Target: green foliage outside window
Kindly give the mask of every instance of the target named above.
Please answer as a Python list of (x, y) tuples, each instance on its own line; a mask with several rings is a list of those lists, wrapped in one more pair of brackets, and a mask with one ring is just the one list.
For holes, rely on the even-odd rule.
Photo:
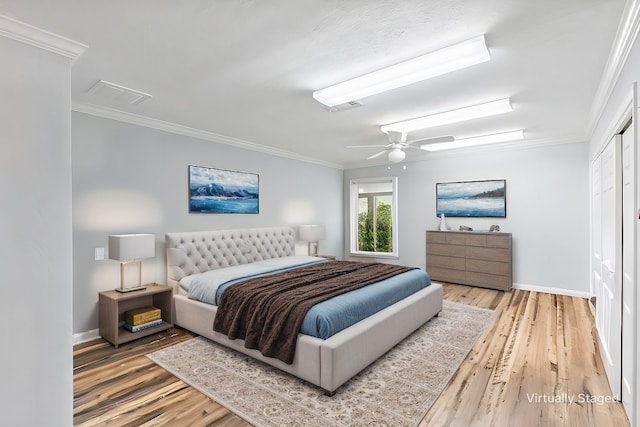
[[(369, 210), (358, 213), (358, 249), (361, 251), (374, 252), (392, 252), (392, 228), (391, 205), (380, 200), (376, 200), (376, 210), (375, 215)], [(376, 224), (374, 228), (374, 216)]]
[(370, 252), (375, 250), (374, 249), (373, 220), (373, 216), (368, 213), (370, 212), (367, 211), (358, 213), (358, 250)]
[(385, 203), (379, 201), (376, 206), (376, 245), (375, 252), (392, 252), (392, 232), (391, 209), (391, 204)]

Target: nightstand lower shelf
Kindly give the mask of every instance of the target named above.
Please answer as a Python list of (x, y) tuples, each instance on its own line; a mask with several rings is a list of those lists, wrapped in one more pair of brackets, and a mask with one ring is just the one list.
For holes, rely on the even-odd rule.
[(118, 340), (119, 344), (127, 342), (165, 330), (173, 327), (173, 323), (163, 322), (163, 323), (159, 325), (141, 330), (136, 332), (132, 332), (128, 330), (122, 326), (119, 326), (118, 333)]
[[(173, 327), (172, 306), (173, 289), (165, 285), (150, 284), (143, 290), (127, 293), (122, 293), (114, 291), (99, 292), (99, 335), (117, 347), (121, 344), (166, 330)], [(136, 332), (132, 332), (124, 328), (124, 313), (129, 310), (153, 305), (161, 310), (162, 324), (141, 330)]]

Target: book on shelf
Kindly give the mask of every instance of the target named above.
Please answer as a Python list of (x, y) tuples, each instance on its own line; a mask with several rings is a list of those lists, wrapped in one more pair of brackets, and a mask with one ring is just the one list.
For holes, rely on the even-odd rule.
[(131, 325), (136, 326), (156, 320), (161, 318), (161, 309), (151, 306), (143, 307), (129, 310), (124, 313), (124, 318), (125, 322)]
[(142, 324), (136, 325), (132, 325), (126, 322), (124, 323), (123, 327), (131, 332), (136, 332), (153, 327), (160, 325), (163, 323), (163, 319), (156, 319), (158, 320), (153, 320)]

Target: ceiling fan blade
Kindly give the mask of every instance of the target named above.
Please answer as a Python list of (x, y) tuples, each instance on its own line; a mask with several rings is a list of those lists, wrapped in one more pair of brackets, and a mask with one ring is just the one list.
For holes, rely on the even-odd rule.
[[(443, 136), (439, 137), (425, 138), (421, 139), (413, 140), (407, 143), (409, 147), (412, 144), (418, 143), (418, 142), (422, 145), (437, 143), (451, 142), (455, 140), (456, 139), (452, 136)], [(418, 147), (413, 147), (416, 148)]]
[(372, 155), (367, 158), (368, 160), (376, 158), (380, 156), (385, 153), (386, 153), (387, 150), (383, 150), (381, 151), (376, 153)]
[(383, 147), (387, 147), (390, 145), (381, 145), (377, 144), (379, 145), (362, 145), (346, 146), (346, 148), (370, 148)]

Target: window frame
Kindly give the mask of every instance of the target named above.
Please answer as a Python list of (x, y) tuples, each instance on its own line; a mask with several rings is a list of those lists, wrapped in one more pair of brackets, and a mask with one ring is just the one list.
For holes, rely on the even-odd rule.
[[(398, 190), (398, 178), (394, 176), (392, 177), (360, 178), (350, 180), (350, 216), (349, 220), (350, 224), (350, 240), (349, 244), (350, 250), (350, 256), (359, 257), (371, 257), (393, 259), (399, 259), (398, 236), (398, 200), (397, 196)], [(359, 202), (360, 195), (359, 190), (361, 184), (376, 184), (374, 183), (391, 184), (391, 189), (392, 205), (391, 209), (392, 237), (392, 252), (386, 252), (364, 251), (358, 250), (358, 224)], [(388, 191), (383, 194), (389, 194)]]

